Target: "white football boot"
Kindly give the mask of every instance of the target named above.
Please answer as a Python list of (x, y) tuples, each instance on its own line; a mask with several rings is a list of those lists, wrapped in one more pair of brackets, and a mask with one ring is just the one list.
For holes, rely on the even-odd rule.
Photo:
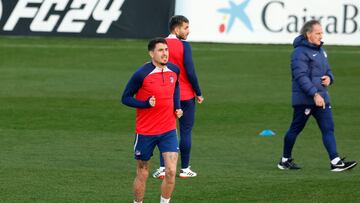
[(182, 169), (180, 171), (179, 177), (181, 178), (185, 178), (196, 177), (197, 175), (197, 173), (191, 170), (190, 167), (190, 165), (188, 168)]
[(165, 167), (161, 167), (157, 169), (156, 170), (153, 174), (152, 173), (153, 178), (162, 179), (164, 179), (165, 175)]

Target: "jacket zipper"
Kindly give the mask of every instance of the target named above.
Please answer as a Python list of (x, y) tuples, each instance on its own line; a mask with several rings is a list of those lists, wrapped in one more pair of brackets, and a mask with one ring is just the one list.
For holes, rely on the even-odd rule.
[(164, 74), (163, 76), (164, 70), (165, 69), (162, 69), (162, 74), (163, 84), (165, 83)]

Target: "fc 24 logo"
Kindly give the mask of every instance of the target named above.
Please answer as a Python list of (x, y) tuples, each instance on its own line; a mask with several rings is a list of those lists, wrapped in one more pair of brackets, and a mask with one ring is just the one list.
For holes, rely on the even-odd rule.
[[(30, 25), (30, 30), (34, 32), (52, 32), (56, 27), (56, 32), (69, 33), (80, 33), (85, 26), (87, 20), (92, 16), (93, 20), (100, 21), (100, 23), (95, 33), (103, 34), (107, 32), (114, 21), (117, 21), (121, 14), (120, 9), (125, 0), (19, 0), (16, 5), (3, 28), (4, 31), (13, 31), (16, 25), (21, 18), (33, 19)], [(58, 22), (61, 17), (60, 15), (50, 12), (52, 10), (58, 12), (64, 11), (68, 6), (69, 10), (65, 14), (60, 23)], [(0, 19), (1, 17), (1, 0), (0, 1)]]

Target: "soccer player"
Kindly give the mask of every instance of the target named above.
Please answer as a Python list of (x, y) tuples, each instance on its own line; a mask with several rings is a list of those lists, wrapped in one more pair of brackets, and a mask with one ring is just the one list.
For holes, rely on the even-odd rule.
[[(194, 177), (198, 174), (191, 170), (189, 165), (190, 159), (192, 129), (194, 124), (195, 112), (195, 100), (200, 104), (204, 101), (197, 78), (192, 58), (192, 52), (190, 44), (183, 40), (186, 40), (189, 33), (189, 20), (184, 16), (178, 15), (171, 18), (169, 24), (170, 35), (166, 39), (169, 49), (169, 61), (177, 65), (180, 69), (180, 76), (179, 80), (180, 84), (180, 93), (181, 107), (183, 111), (183, 116), (179, 119), (180, 131), (180, 143), (181, 167), (179, 177), (184, 178)], [(165, 175), (163, 158), (160, 154), (160, 167), (153, 174), (153, 178), (163, 178)]]
[(330, 159), (330, 170), (336, 172), (344, 171), (355, 167), (357, 163), (354, 161), (346, 161), (340, 158), (337, 152), (334, 131), (334, 125), (327, 87), (333, 83), (334, 77), (332, 72), (328, 64), (327, 55), (322, 47), (323, 43), (322, 41), (323, 33), (322, 27), (319, 21), (312, 20), (305, 23), (301, 30), (301, 35), (295, 38), (293, 43), (294, 49), (291, 58), (292, 82), (292, 93), (293, 119), (289, 129), (285, 135), (284, 140), (283, 156), (278, 164), (278, 169), (301, 169), (294, 162), (292, 158), (292, 150), (298, 135), (303, 129), (308, 119), (311, 115), (315, 118), (322, 134), (322, 140)]
[(145, 64), (138, 69), (133, 75), (129, 81), (122, 95), (122, 103), (128, 106), (136, 108), (136, 135), (134, 147), (134, 154), (137, 161), (136, 175), (133, 186), (135, 199), (134, 202), (143, 202), (146, 183), (149, 173), (149, 161), (156, 145), (164, 158), (166, 175), (161, 186), (161, 198), (160, 202), (164, 203), (169, 202), (175, 183), (176, 167), (178, 156), (178, 143), (176, 131), (176, 117), (182, 117), (182, 112), (180, 105), (180, 99), (178, 79), (179, 77), (179, 70), (177, 66), (168, 62), (168, 48), (166, 40), (162, 38), (157, 38), (149, 41), (148, 46), (149, 54), (151, 58), (151, 62)]

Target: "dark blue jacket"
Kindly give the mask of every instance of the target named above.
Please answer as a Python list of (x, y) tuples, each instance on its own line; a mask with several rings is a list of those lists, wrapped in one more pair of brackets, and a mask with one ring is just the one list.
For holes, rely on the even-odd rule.
[(330, 99), (326, 88), (321, 83), (321, 77), (325, 75), (329, 76), (332, 84), (334, 79), (333, 75), (329, 67), (327, 59), (327, 55), (322, 46), (323, 42), (319, 46), (311, 43), (301, 35), (296, 37), (293, 43), (294, 49), (291, 58), (292, 84), (292, 106), (301, 105), (315, 105), (313, 97), (314, 97), (315, 93), (319, 93), (325, 100), (326, 104), (330, 104)]

